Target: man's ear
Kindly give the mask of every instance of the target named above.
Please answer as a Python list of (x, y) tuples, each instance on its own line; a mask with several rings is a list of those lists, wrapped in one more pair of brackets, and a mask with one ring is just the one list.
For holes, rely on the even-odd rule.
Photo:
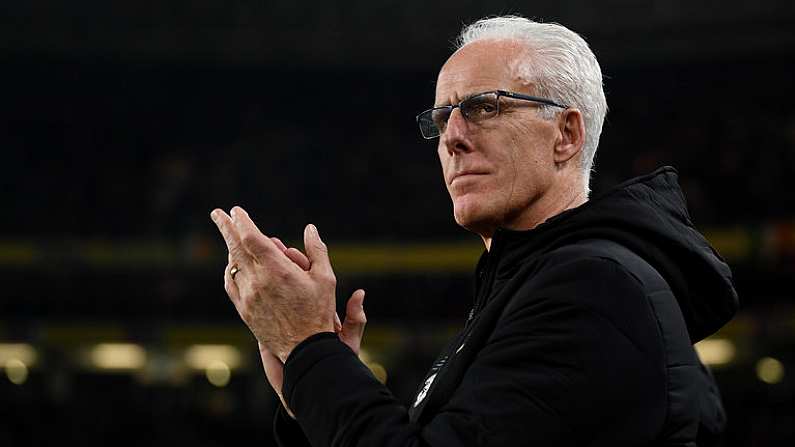
[(555, 147), (554, 156), (554, 160), (556, 164), (565, 163), (581, 152), (584, 144), (585, 134), (584, 120), (581, 112), (578, 109), (570, 108), (561, 112), (558, 118), (559, 131), (561, 138)]

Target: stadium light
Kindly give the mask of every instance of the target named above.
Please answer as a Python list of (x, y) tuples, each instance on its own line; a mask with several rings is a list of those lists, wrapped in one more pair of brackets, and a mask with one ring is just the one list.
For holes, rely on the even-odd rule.
[(139, 345), (130, 343), (101, 343), (96, 345), (91, 349), (90, 358), (93, 365), (98, 368), (104, 370), (116, 370), (121, 371), (142, 369), (146, 364), (147, 359), (146, 350)]
[(233, 345), (217, 344), (197, 344), (191, 346), (185, 351), (184, 360), (189, 367), (198, 370), (207, 370), (210, 366), (215, 365), (219, 362), (223, 363), (229, 370), (239, 368), (242, 362), (242, 357), (239, 349)]
[(736, 352), (735, 345), (729, 340), (720, 338), (704, 339), (695, 345), (696, 352), (703, 363), (712, 366), (718, 366), (728, 364), (734, 359)]
[(756, 367), (756, 371), (758, 379), (768, 384), (776, 384), (781, 382), (784, 376), (784, 366), (779, 360), (771, 357), (764, 357), (757, 362)]
[(29, 344), (23, 343), (0, 343), (0, 365), (5, 365), (10, 360), (15, 359), (23, 363), (28, 367), (35, 365), (38, 359), (37, 350)]

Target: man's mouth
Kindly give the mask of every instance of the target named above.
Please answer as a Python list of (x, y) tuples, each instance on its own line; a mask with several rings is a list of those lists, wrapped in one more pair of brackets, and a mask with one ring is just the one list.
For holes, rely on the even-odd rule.
[(477, 176), (487, 175), (488, 173), (484, 171), (464, 170), (466, 171), (461, 171), (453, 175), (451, 179), (449, 184), (452, 185), (456, 180), (460, 180)]

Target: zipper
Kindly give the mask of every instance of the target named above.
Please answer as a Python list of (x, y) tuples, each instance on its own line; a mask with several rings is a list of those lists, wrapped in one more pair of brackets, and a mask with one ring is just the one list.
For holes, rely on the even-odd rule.
[(475, 302), (469, 312), (465, 326), (467, 329), (471, 323), (484, 306), (493, 286), (499, 254), (501, 229), (498, 228), (495, 232), (492, 241), (491, 249), (487, 256), (486, 264), (483, 270), (478, 273), (480, 286), (477, 291)]
[(413, 418), (417, 411), (421, 411), (429, 400), (445, 370), (451, 358), (458, 354), (467, 342), (472, 332), (471, 324), (477, 315), (484, 306), (487, 298), (490, 294), (495, 277), (498, 255), (497, 235), (501, 231), (497, 229), (495, 233), (485, 266), (481, 271), (477, 272), (479, 284), (476, 291), (476, 297), (473, 307), (470, 309), (464, 329), (459, 335), (454, 343), (450, 344), (437, 361), (432, 366), (428, 374), (426, 374), (415, 401), (410, 410)]

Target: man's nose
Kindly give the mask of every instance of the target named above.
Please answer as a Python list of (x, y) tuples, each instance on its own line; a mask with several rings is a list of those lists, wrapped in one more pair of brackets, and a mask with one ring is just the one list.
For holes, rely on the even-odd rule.
[(462, 114), (460, 109), (456, 108), (451, 113), (449, 117), (444, 131), (440, 137), (442, 143), (450, 156), (457, 152), (465, 152), (470, 149), (467, 140), (468, 131), (469, 124)]

